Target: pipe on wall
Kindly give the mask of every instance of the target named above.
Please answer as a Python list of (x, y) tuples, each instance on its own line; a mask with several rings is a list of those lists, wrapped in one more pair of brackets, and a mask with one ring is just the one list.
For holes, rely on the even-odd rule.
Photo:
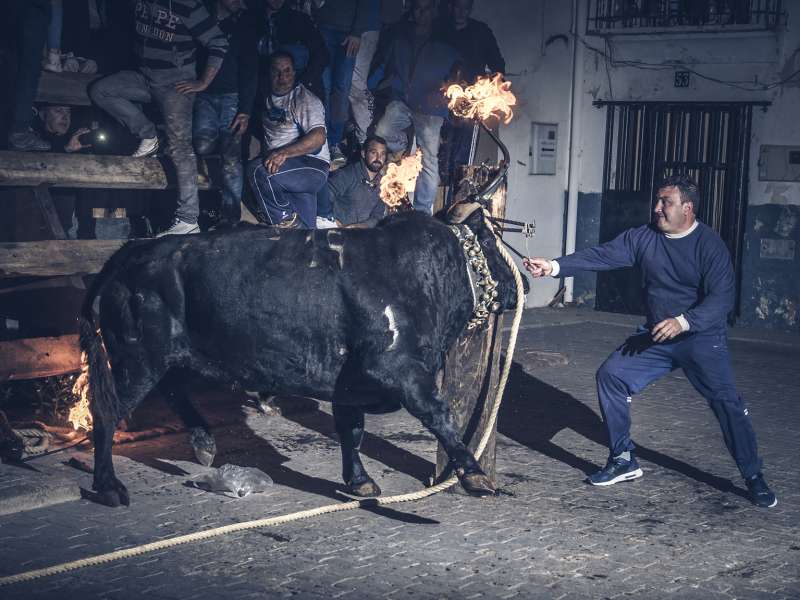
[[(580, 169), (581, 116), (583, 101), (583, 77), (584, 49), (579, 39), (581, 24), (586, 21), (587, 0), (572, 0), (572, 79), (570, 89), (570, 110), (568, 122), (569, 132), (569, 147), (566, 172), (566, 180), (567, 198), (565, 236), (563, 247), (565, 255), (575, 251), (576, 243), (578, 188)], [(573, 292), (574, 282), (573, 277), (565, 278), (565, 291), (564, 300), (570, 303), (573, 299)]]

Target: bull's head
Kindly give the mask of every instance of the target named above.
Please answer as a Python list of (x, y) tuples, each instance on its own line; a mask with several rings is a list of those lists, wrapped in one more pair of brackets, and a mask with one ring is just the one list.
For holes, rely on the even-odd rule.
[[(516, 308), (516, 286), (511, 268), (499, 252), (497, 246), (500, 242), (485, 214), (482, 206), (476, 202), (460, 202), (451, 207), (447, 212), (445, 218), (451, 223), (462, 223), (468, 226), (476, 235), (487, 262), (493, 278), (497, 281), (498, 300), (503, 310), (512, 310)], [(528, 280), (523, 275), (522, 279), (525, 295), (529, 290)]]

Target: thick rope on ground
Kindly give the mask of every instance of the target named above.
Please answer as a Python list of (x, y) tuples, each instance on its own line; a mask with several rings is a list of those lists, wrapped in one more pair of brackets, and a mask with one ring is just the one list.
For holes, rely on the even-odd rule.
[[(238, 523), (167, 539), (113, 552), (0, 578), (0, 587), (41, 578), (118, 560), (241, 531), (260, 528), (361, 508), (415, 501), (434, 495), (451, 487), (459, 481), (455, 475), (434, 486), (415, 492), (392, 496), (366, 499), (334, 504), (269, 518)], [(502, 372), (488, 422), (475, 453), (476, 459), (480, 459), (491, 437), (499, 410), (503, 394), (509, 375), (519, 327), (524, 306), (524, 294), (521, 276), (513, 260), (497, 237), (496, 242), (498, 250), (513, 272), (516, 288), (517, 304)]]

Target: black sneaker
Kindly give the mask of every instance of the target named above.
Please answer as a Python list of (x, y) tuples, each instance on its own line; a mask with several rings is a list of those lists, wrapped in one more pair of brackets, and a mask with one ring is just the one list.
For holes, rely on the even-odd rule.
[(604, 469), (593, 474), (587, 478), (588, 483), (595, 486), (608, 486), (620, 482), (633, 480), (643, 476), (643, 472), (635, 458), (632, 455), (630, 461), (620, 457), (613, 457), (609, 459)]
[(755, 475), (746, 479), (745, 482), (748, 489), (751, 502), (758, 507), (770, 508), (776, 506), (778, 502), (775, 494), (768, 486), (764, 480), (763, 476), (760, 472)]

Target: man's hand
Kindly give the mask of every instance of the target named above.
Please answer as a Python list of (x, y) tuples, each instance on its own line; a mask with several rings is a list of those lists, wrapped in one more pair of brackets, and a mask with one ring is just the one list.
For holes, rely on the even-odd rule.
[(65, 147), (65, 152), (77, 152), (83, 149), (88, 148), (92, 146), (92, 144), (84, 144), (80, 141), (80, 137), (85, 134), (90, 132), (91, 130), (87, 128), (79, 128), (71, 137)]
[(678, 320), (674, 318), (668, 318), (655, 325), (651, 332), (652, 340), (656, 343), (660, 343), (673, 338), (683, 332), (683, 330)]
[(341, 45), (345, 47), (347, 57), (354, 57), (357, 55), (360, 45), (360, 36), (348, 35), (344, 40)]
[(208, 87), (208, 83), (201, 80), (184, 80), (175, 84), (175, 90), (179, 93), (185, 95), (204, 91)]
[(247, 130), (249, 126), (249, 122), (250, 116), (244, 113), (238, 113), (233, 120), (229, 128), (233, 132), (234, 136), (240, 136), (244, 134)]
[(551, 275), (552, 271), (552, 264), (548, 259), (540, 258), (523, 258), (523, 264), (527, 271), (535, 278)]
[(264, 161), (264, 165), (270, 174), (272, 175), (278, 172), (283, 164), (289, 157), (285, 151), (281, 150), (276, 150), (269, 154)]

